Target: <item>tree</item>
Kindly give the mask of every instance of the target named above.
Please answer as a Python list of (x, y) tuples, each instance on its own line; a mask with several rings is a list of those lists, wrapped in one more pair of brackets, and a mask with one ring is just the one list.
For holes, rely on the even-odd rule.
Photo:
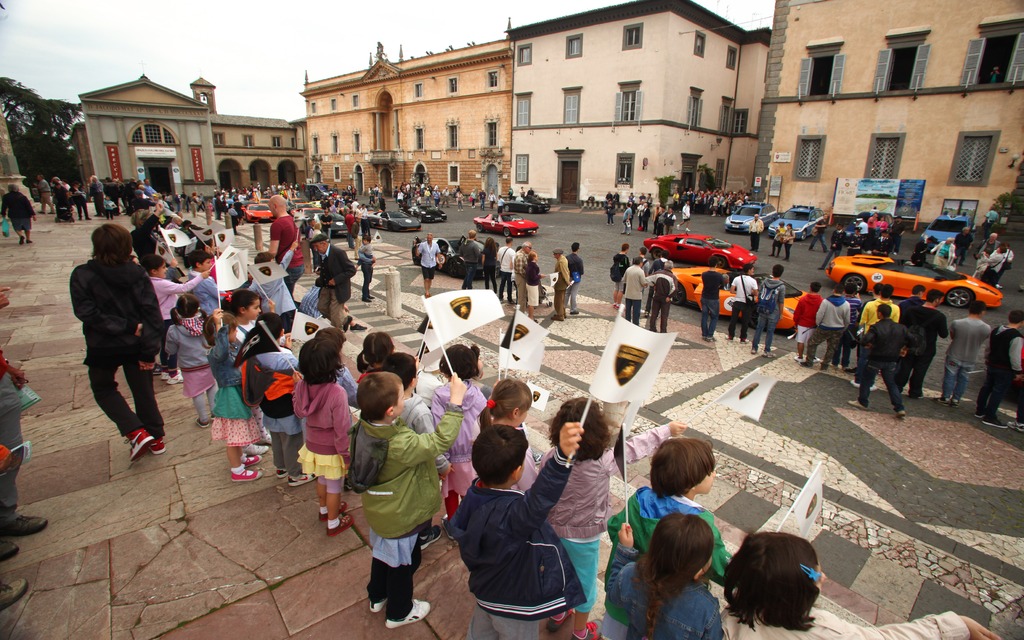
[(697, 169), (698, 175), (698, 189), (703, 190), (712, 190), (716, 189), (715, 171), (708, 164), (700, 164)]
[(666, 176), (658, 177), (655, 179), (658, 186), (658, 198), (660, 203), (664, 206), (669, 200), (672, 182), (677, 178), (673, 175), (668, 175)]
[(68, 181), (80, 179), (76, 159), (70, 143), (71, 129), (81, 116), (81, 105), (62, 100), (42, 98), (33, 90), (10, 78), (0, 76), (0, 107), (7, 122), (14, 154), (23, 173), (31, 178), (40, 173), (46, 177), (59, 176)]

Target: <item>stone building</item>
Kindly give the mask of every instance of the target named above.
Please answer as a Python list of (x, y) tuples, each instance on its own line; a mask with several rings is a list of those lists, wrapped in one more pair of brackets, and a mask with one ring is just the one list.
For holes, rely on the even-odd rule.
[(134, 81), (80, 95), (84, 119), (73, 130), (72, 139), (84, 179), (92, 175), (117, 179), (149, 179), (153, 188), (165, 193), (191, 193), (212, 194), (216, 188), (236, 188), (258, 183), (264, 186), (281, 182), (303, 182), (305, 178), (304, 123), (300, 120), (292, 123), (279, 119), (217, 114), (215, 86), (201, 77), (191, 84), (191, 97), (153, 82), (144, 75)]
[(339, 187), (353, 185), (360, 194), (379, 183), (386, 190), (404, 183), (427, 183), (464, 190), (507, 191), (510, 179), (511, 110), (511, 54), (508, 41), (497, 41), (404, 60), (400, 47), (397, 62), (390, 61), (379, 43), (376, 56), (371, 56), (369, 68), (321, 80), (307, 81), (302, 94), (306, 101), (308, 146), (312, 180)]
[(986, 211), (997, 195), (1016, 189), (1024, 196), (1021, 162), (1024, 146), (1024, 14), (1020, 0), (992, 0), (981, 5), (944, 0), (909, 0), (900, 3), (881, 0), (777, 0), (760, 127), (756, 174), (772, 184), (773, 201), (783, 205), (812, 204), (842, 215), (869, 209), (913, 181), (918, 184), (918, 205), (907, 205), (909, 214), (918, 209), (923, 221), (943, 213)]
[(513, 187), (527, 187), (563, 203), (573, 203), (615, 192), (658, 193), (657, 177), (672, 176), (683, 188), (700, 186), (700, 166), (707, 165), (720, 185), (732, 190), (752, 187), (757, 124), (769, 39), (768, 30), (747, 31), (687, 0), (641, 0), (510, 29), (515, 58), (513, 97)]

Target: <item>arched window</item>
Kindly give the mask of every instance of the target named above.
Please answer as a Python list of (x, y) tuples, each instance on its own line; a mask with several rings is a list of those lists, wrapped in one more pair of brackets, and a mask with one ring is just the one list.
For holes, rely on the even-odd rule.
[(159, 125), (149, 123), (137, 128), (133, 133), (131, 137), (131, 143), (136, 144), (164, 144), (171, 145), (175, 144), (175, 137), (171, 131)]

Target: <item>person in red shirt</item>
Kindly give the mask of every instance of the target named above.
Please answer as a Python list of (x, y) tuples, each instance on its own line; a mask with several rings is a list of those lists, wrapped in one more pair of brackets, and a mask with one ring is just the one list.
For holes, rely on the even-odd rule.
[[(270, 229), (270, 242), (269, 251), (275, 255), (274, 261), (279, 263), (290, 248), (298, 239), (298, 232), (295, 221), (287, 211), (285, 199), (279, 195), (273, 195), (268, 203), (274, 219)], [(288, 275), (283, 279), (290, 294), (294, 295), (294, 285), (304, 273), (304, 259), (301, 251), (296, 251), (286, 269)]]
[(799, 362), (803, 362), (805, 346), (816, 326), (816, 314), (823, 300), (819, 293), (821, 289), (821, 283), (816, 281), (810, 284), (810, 292), (800, 297), (794, 312), (794, 320), (796, 327), (797, 355), (795, 359)]

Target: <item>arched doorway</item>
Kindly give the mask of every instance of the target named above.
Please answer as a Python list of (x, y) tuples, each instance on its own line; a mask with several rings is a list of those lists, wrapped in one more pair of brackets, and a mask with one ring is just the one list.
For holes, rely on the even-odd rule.
[(424, 166), (422, 163), (417, 163), (414, 170), (414, 184), (421, 185), (426, 184), (428, 180), (428, 175)]
[(375, 150), (388, 150), (392, 148), (392, 137), (397, 138), (397, 131), (392, 131), (392, 113), (393, 99), (389, 92), (383, 90), (377, 99), (377, 106), (373, 113), (374, 117), (374, 134)]
[(296, 182), (296, 166), (291, 160), (283, 160), (278, 164), (277, 171), (277, 184), (291, 184)]
[(379, 182), (384, 193), (390, 195), (393, 189), (392, 184), (392, 173), (390, 168), (385, 167), (380, 170), (379, 177)]
[(487, 166), (486, 179), (486, 189), (489, 195), (490, 193), (499, 194), (499, 189), (498, 170), (495, 164), (491, 164)]
[(321, 165), (317, 164), (313, 166), (314, 175), (313, 182), (318, 184), (322, 182), (322, 176)]
[(354, 166), (354, 176), (355, 184), (354, 186), (357, 194), (362, 195), (364, 191), (363, 174), (363, 168), (359, 165)]
[(230, 159), (225, 159), (220, 162), (218, 166), (218, 178), (221, 189), (230, 190), (234, 188), (238, 188), (242, 186), (242, 170), (241, 166), (236, 160)]
[(260, 159), (252, 161), (249, 167), (249, 179), (251, 184), (259, 184), (262, 186), (266, 186), (270, 184), (270, 168), (268, 163)]

